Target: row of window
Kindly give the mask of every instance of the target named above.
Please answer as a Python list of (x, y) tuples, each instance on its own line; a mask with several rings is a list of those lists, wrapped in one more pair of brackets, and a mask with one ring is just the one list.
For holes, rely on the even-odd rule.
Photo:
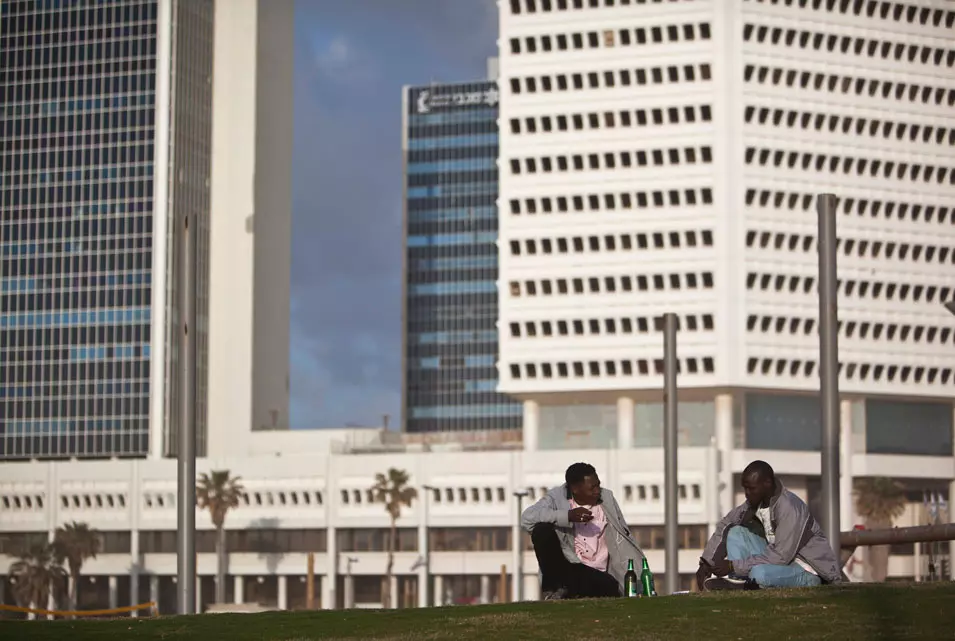
[(903, 3), (874, 0), (744, 0), (776, 5), (781, 4), (787, 7), (810, 8), (816, 11), (836, 12), (886, 20), (939, 27), (943, 26), (951, 28), (955, 25), (955, 11), (947, 11), (940, 8)]
[(927, 183), (950, 184), (955, 185), (955, 168), (911, 162), (862, 158), (834, 155), (751, 147), (745, 149), (745, 164), (750, 165), (784, 167), (806, 171), (824, 172), (831, 174), (841, 170), (846, 175), (854, 171), (857, 176), (867, 175), (874, 177), (893, 178), (898, 180), (919, 181)]
[(561, 212), (583, 212), (612, 211), (618, 208), (627, 210), (635, 208), (642, 209), (653, 208), (709, 205), (713, 203), (713, 193), (710, 187), (678, 189), (612, 193), (566, 196), (513, 199), (509, 200), (509, 211), (513, 215)]
[(745, 41), (767, 42), (778, 47), (782, 42), (788, 47), (811, 48), (818, 51), (824, 50), (830, 53), (847, 54), (851, 52), (857, 56), (865, 55), (869, 57), (881, 56), (884, 60), (893, 59), (897, 62), (906, 61), (952, 67), (955, 63), (955, 49), (924, 46), (848, 36), (841, 36), (819, 32), (800, 31), (762, 25), (744, 24), (743, 35)]
[(509, 78), (512, 94), (530, 93), (558, 91), (577, 90), (621, 87), (653, 85), (668, 83), (694, 82), (698, 80), (704, 82), (712, 80), (711, 66), (707, 63), (676, 65), (632, 69), (607, 70), (602, 72), (574, 73)]
[(686, 230), (680, 231), (611, 235), (593, 235), (585, 237), (580, 236), (536, 239), (511, 240), (509, 244), (511, 255), (537, 255), (539, 247), (541, 253), (546, 254), (559, 253), (575, 253), (607, 251), (614, 251), (618, 249), (626, 251), (632, 250), (693, 248), (701, 246), (709, 247), (713, 245), (713, 235), (711, 230)]
[[(549, 337), (553, 336), (614, 335), (618, 333), (629, 334), (635, 333), (644, 334), (663, 331), (663, 317), (622, 317), (620, 318), (556, 320), (513, 322), (509, 323), (510, 336), (516, 338), (525, 337)], [(695, 315), (687, 314), (679, 317), (679, 326), (681, 330), (693, 332), (698, 331), (712, 331), (714, 327), (714, 317), (710, 314)]]
[(512, 14), (519, 15), (522, 11), (527, 13), (561, 11), (572, 9), (597, 8), (601, 6), (607, 7), (652, 4), (661, 4), (666, 1), (671, 2), (677, 2), (681, 0), (510, 0), (510, 9)]
[[(951, 300), (952, 288), (943, 286), (916, 284), (896, 283), (881, 281), (870, 281), (851, 279), (838, 279), (837, 288), (840, 295), (850, 298), (896, 301), (909, 301), (919, 303), (941, 304)], [(806, 294), (814, 292), (816, 287), (816, 277), (806, 276), (750, 272), (747, 274), (746, 285), (748, 290), (774, 291), (795, 293), (800, 291)]]
[[(508, 367), (512, 379), (563, 378), (583, 378), (587, 377), (598, 378), (602, 376), (656, 376), (665, 374), (663, 358), (651, 360), (646, 359), (630, 360), (580, 361), (566, 362), (562, 361), (554, 363), (547, 362), (518, 364), (513, 363)], [(682, 374), (711, 374), (715, 372), (715, 363), (713, 357), (692, 358), (678, 358), (678, 372)]]
[[(595, 112), (579, 114), (548, 116), (526, 116), (523, 121), (523, 132), (528, 133), (577, 130), (639, 126), (672, 124), (691, 124), (699, 122), (710, 122), (712, 118), (711, 106), (704, 104), (630, 110)], [(522, 121), (518, 118), (510, 119), (510, 131), (514, 134), (522, 134)]]
[[(955, 224), (955, 206), (901, 202), (877, 199), (847, 197), (839, 199), (838, 204), (845, 214), (855, 213), (859, 216), (872, 218), (880, 216), (891, 219), (932, 222), (940, 224)], [(764, 208), (769, 207), (792, 210), (799, 209), (808, 211), (813, 209), (818, 195), (813, 193), (804, 193), (748, 188), (745, 194), (745, 201), (747, 206), (757, 205)]]
[[(843, 336), (850, 338), (868, 339), (906, 342), (910, 340), (917, 343), (925, 342), (946, 344), (951, 341), (955, 333), (951, 327), (942, 327), (896, 323), (838, 320), (838, 327)], [(747, 331), (754, 332), (784, 334), (782, 333), (812, 335), (817, 331), (817, 322), (815, 318), (761, 315), (748, 315), (747, 320)]]
[(777, 109), (765, 107), (746, 106), (744, 113), (745, 123), (772, 124), (777, 127), (800, 128), (804, 130), (814, 129), (819, 132), (841, 132), (847, 134), (877, 136), (881, 133), (883, 138), (888, 139), (894, 135), (897, 140), (908, 139), (913, 142), (921, 141), (928, 144), (933, 141), (939, 145), (955, 146), (955, 129), (942, 126), (912, 124), (874, 118), (856, 117), (831, 113)]
[(602, 31), (574, 32), (566, 34), (531, 36), (510, 39), (510, 53), (515, 54), (557, 51), (578, 50), (586, 48), (596, 49), (602, 46), (606, 48), (614, 47), (618, 43), (623, 46), (683, 42), (711, 39), (711, 31), (709, 23), (686, 23), (677, 25), (656, 26), (614, 30), (610, 29)]
[(854, 94), (858, 96), (867, 95), (874, 98), (891, 99), (913, 102), (920, 101), (924, 104), (946, 105), (951, 106), (955, 105), (955, 90), (939, 86), (924, 85), (914, 82), (883, 80), (875, 78), (855, 77), (833, 73), (824, 73), (748, 64), (744, 68), (744, 81), (762, 84), (783, 85), (790, 87), (795, 87), (831, 93)]
[(632, 277), (628, 275), (564, 279), (566, 278), (517, 281), (510, 281), (509, 286), (510, 295), (514, 297), (538, 295), (538, 288), (541, 295), (562, 294), (592, 294), (639, 291), (669, 291), (711, 289), (714, 284), (713, 274), (709, 272), (689, 273), (643, 274)]
[[(849, 380), (878, 383), (900, 383), (933, 384), (940, 383), (946, 386), (952, 379), (953, 369), (935, 367), (839, 362), (839, 375)], [(755, 374), (779, 376), (788, 375), (794, 377), (812, 378), (816, 376), (817, 362), (813, 360), (750, 357), (747, 361), (747, 373)]]
[[(936, 261), (941, 264), (955, 262), (955, 251), (950, 247), (891, 241), (857, 239), (844, 237), (837, 238), (837, 245), (846, 256), (855, 256), (867, 258), (886, 259), (914, 262), (923, 261), (927, 263)], [(794, 234), (779, 232), (748, 230), (746, 236), (746, 247), (766, 249), (771, 248), (781, 250), (809, 252), (816, 253), (817, 249), (816, 235), (812, 234)]]
[(532, 157), (522, 159), (514, 158), (509, 160), (511, 173), (517, 175), (523, 173), (537, 173), (538, 169), (544, 173), (555, 171), (561, 172), (610, 169), (621, 168), (692, 164), (707, 164), (712, 162), (712, 150), (710, 146), (644, 150), (580, 154)]

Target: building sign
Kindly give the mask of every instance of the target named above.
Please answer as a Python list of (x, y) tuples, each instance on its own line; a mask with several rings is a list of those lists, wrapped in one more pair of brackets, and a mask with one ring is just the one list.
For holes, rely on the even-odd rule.
[(471, 107), (495, 107), (499, 101), (499, 93), (496, 86), (492, 85), (485, 89), (469, 91), (450, 91), (434, 89), (424, 89), (419, 92), (415, 101), (416, 114), (426, 114), (435, 111)]

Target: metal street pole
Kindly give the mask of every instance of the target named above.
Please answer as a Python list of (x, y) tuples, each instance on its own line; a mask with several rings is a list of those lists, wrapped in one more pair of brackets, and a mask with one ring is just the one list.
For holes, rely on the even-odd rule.
[(665, 406), (664, 423), (665, 489), (665, 587), (668, 594), (672, 594), (678, 590), (679, 569), (678, 556), (678, 502), (677, 409), (678, 405), (677, 390), (677, 340), (678, 318), (675, 313), (666, 313), (664, 317), (664, 400)]
[(520, 523), (522, 512), (522, 504), (523, 498), (529, 493), (526, 491), (515, 491), (513, 493), (517, 500), (517, 529), (514, 544), (516, 552), (515, 557), (515, 570), (514, 574), (515, 590), (515, 602), (519, 602), (523, 600), (523, 549)]
[(823, 530), (831, 546), (838, 554), (840, 537), (840, 429), (838, 373), (837, 227), (836, 198), (834, 194), (820, 194), (817, 201), (818, 224), (819, 330), (822, 435), (821, 450), (822, 522)]
[(178, 247), (178, 330), (179, 346), (178, 362), (179, 368), (179, 411), (177, 449), (178, 477), (177, 556), (178, 614), (195, 614), (196, 568), (195, 542), (196, 480), (196, 434), (195, 429), (196, 407), (196, 267), (198, 226), (193, 218), (184, 213), (177, 223), (179, 240)]

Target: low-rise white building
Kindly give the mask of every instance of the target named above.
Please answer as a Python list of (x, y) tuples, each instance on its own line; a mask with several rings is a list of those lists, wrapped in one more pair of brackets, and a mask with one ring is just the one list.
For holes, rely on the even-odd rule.
[[(200, 459), (198, 473), (226, 469), (240, 478), (245, 491), (240, 507), (229, 513), (226, 524), (229, 550), (227, 597), (230, 602), (256, 602), (281, 608), (300, 608), (305, 606), (308, 554), (313, 551), (316, 607), (337, 608), (348, 602), (362, 608), (379, 605), (387, 557), (388, 514), (369, 494), (376, 474), (393, 467), (408, 471), (420, 495), (400, 516), (392, 590), (402, 608), (437, 603), (492, 602), (498, 600), (502, 571), (508, 600), (514, 598), (513, 569), (522, 567), (523, 599), (539, 598), (536, 560), (525, 535), (521, 561), (514, 552), (518, 507), (515, 490), (528, 491), (530, 502), (561, 481), (568, 464), (583, 460), (595, 465), (604, 485), (613, 490), (655, 573), (665, 573), (663, 519), (663, 452), (661, 448), (524, 450), (521, 446), (442, 443), (405, 444), (399, 435), (374, 429), (250, 433), (241, 457)], [(176, 461), (172, 459), (6, 463), (0, 467), (0, 574), (5, 573), (19, 549), (49, 540), (58, 526), (71, 521), (85, 522), (103, 533), (102, 553), (85, 563), (79, 591), (81, 608), (121, 606), (157, 600), (163, 613), (175, 611), (176, 539)], [(680, 449), (680, 571), (682, 588), (689, 589), (700, 549), (726, 505), (720, 505), (718, 449), (714, 446)], [(908, 480), (915, 500), (924, 488), (948, 494), (955, 471), (954, 457), (854, 454), (844, 458), (845, 470), (864, 476), (884, 475)], [(726, 459), (736, 475), (753, 458), (769, 460), (788, 486), (812, 503), (818, 492), (819, 453), (734, 449)], [(212, 525), (207, 512), (197, 516), (198, 595), (201, 610), (213, 602), (216, 565)], [(890, 564), (891, 578), (920, 577), (928, 561), (911, 547), (895, 549)], [(923, 523), (923, 510), (916, 500), (897, 524)], [(3, 602), (14, 603), (10, 582), (5, 579)], [(846, 509), (843, 530), (857, 522)], [(729, 492), (730, 500), (741, 500), (740, 492)], [(858, 564), (849, 572), (861, 578)]]

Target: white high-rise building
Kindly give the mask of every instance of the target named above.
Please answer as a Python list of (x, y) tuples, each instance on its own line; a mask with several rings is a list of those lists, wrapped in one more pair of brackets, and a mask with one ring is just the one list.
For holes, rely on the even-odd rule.
[[(715, 438), (720, 450), (815, 451), (819, 446), (816, 195), (826, 191), (838, 195), (840, 380), (845, 449), (858, 453), (947, 459), (945, 477), (951, 478), (955, 321), (942, 306), (955, 292), (955, 6), (938, 0), (906, 2), (760, 1), (501, 0), (500, 5), (500, 390), (524, 400), (524, 448), (658, 444), (661, 438), (662, 334), (658, 318), (667, 311), (679, 314), (680, 432), (683, 444), (701, 445)], [(724, 468), (721, 505), (729, 506), (731, 478)]]

